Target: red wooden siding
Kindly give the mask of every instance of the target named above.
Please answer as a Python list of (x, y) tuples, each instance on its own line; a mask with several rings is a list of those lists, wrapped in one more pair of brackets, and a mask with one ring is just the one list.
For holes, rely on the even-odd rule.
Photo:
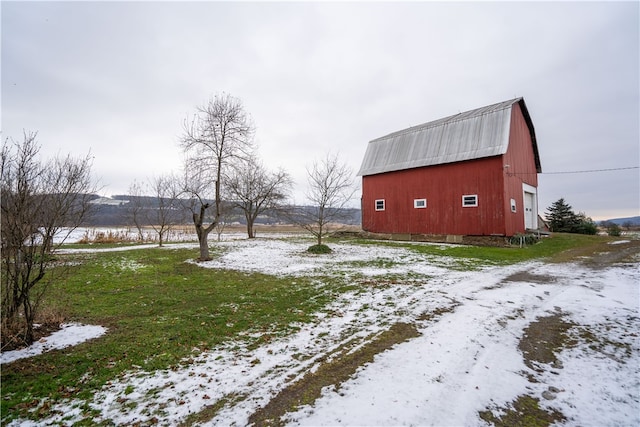
[[(530, 133), (519, 106), (516, 102), (512, 112), (509, 147), (504, 155), (460, 162), (363, 176), (362, 187), (362, 225), (364, 230), (379, 233), (417, 234), (484, 235), (513, 235), (524, 230), (523, 182), (537, 188), (537, 175)], [(462, 207), (462, 195), (478, 195), (478, 207)], [(414, 208), (414, 199), (427, 199), (427, 208)], [(375, 211), (375, 200), (385, 199), (385, 211)], [(516, 200), (516, 213), (511, 211), (511, 199)]]
[[(363, 177), (363, 196), (362, 201), (363, 229), (371, 232), (392, 233), (477, 235), (505, 234), (503, 205), (504, 201), (501, 189), (503, 177), (501, 156), (483, 159), (386, 173)], [(462, 207), (462, 196), (478, 194), (478, 207)], [(423, 209), (414, 208), (414, 199), (427, 199), (427, 207)], [(385, 211), (375, 211), (374, 205), (377, 199), (385, 199)]]
[[(505, 209), (505, 223), (506, 235), (510, 236), (525, 231), (524, 214), (523, 183), (537, 188), (538, 182), (533, 147), (530, 132), (522, 114), (519, 103), (515, 103), (512, 108), (509, 146), (503, 157), (504, 169), (504, 189), (506, 202)], [(516, 213), (511, 212), (510, 202), (511, 197), (516, 200)]]

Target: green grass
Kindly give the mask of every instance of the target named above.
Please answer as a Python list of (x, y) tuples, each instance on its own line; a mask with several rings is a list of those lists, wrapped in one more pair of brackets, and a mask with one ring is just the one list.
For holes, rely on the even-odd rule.
[[(189, 359), (195, 347), (203, 351), (222, 344), (243, 340), (251, 349), (276, 337), (293, 332), (300, 323), (312, 321), (314, 315), (339, 294), (358, 287), (354, 282), (328, 274), (323, 278), (288, 278), (204, 268), (187, 261), (195, 257), (192, 249), (149, 248), (130, 251), (61, 255), (60, 261), (81, 262), (70, 267), (65, 279), (49, 285), (44, 308), (60, 308), (68, 315), (67, 320), (108, 327), (108, 333), (97, 339), (72, 347), (17, 361), (2, 367), (1, 423), (5, 424), (18, 417), (37, 418), (48, 414), (51, 404), (68, 397), (88, 401), (95, 392), (125, 372), (138, 368), (150, 371), (173, 367)], [(488, 264), (507, 264), (538, 258), (564, 260), (612, 240), (597, 236), (555, 235), (533, 246), (522, 248), (503, 248), (380, 242), (350, 240), (353, 244), (401, 246), (428, 256), (447, 256), (459, 259), (460, 269)], [(382, 268), (392, 267), (391, 259), (371, 260), (371, 266)], [(392, 276), (376, 277), (376, 284), (391, 280)], [(221, 253), (214, 245), (211, 252), (214, 257)], [(84, 408), (89, 420), (90, 409)], [(353, 263), (363, 267), (364, 263)]]
[(562, 233), (558, 233), (548, 237), (542, 238), (538, 243), (521, 248), (517, 247), (497, 247), (462, 245), (429, 244), (401, 242), (358, 241), (363, 244), (383, 244), (395, 246), (402, 246), (421, 254), (436, 256), (445, 256), (459, 259), (461, 268), (469, 268), (489, 264), (506, 265), (530, 260), (543, 258), (553, 261), (564, 261), (568, 260), (567, 254), (579, 247), (583, 251), (588, 251), (604, 243), (614, 240), (608, 237)]
[[(44, 399), (56, 400), (71, 396), (86, 400), (97, 390), (120, 374), (135, 367), (150, 370), (168, 368), (189, 357), (194, 347), (205, 350), (231, 340), (246, 339), (249, 346), (256, 346), (276, 336), (292, 332), (298, 323), (312, 321), (312, 314), (323, 308), (335, 292), (341, 292), (339, 284), (333, 289), (304, 278), (284, 278), (231, 271), (207, 269), (185, 261), (193, 257), (193, 250), (154, 249), (82, 255), (83, 264), (71, 268), (66, 280), (50, 285), (46, 305), (63, 307), (71, 320), (89, 324), (99, 324), (109, 328), (108, 333), (98, 339), (69, 348), (14, 362), (2, 367), (2, 424), (18, 416), (38, 417), (27, 412)], [(260, 338), (248, 338), (242, 332), (260, 332)], [(69, 255), (60, 258), (78, 259), (78, 255)]]

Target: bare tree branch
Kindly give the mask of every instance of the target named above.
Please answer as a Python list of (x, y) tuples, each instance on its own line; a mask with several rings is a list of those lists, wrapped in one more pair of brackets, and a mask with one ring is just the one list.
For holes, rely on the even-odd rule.
[(43, 162), (38, 159), (40, 147), (36, 141), (37, 132), (25, 132), (21, 143), (8, 139), (3, 142), (1, 154), (1, 241), (2, 273), (1, 277), (2, 305), (2, 346), (6, 346), (6, 339), (19, 336), (23, 343), (28, 344), (33, 341), (33, 326), (40, 297), (44, 294), (46, 283), (42, 281), (51, 264), (54, 236), (63, 233), (61, 242), (87, 217), (91, 206), (89, 202), (97, 190), (91, 178), (91, 157), (78, 158), (66, 157)]
[(231, 172), (224, 180), (227, 191), (229, 204), (243, 211), (247, 225), (247, 233), (249, 238), (255, 238), (254, 224), (259, 215), (271, 209), (276, 209), (288, 198), (293, 182), (289, 174), (282, 169), (272, 173), (267, 171), (263, 165), (255, 156), (251, 156), (247, 160), (235, 163)]
[(149, 222), (151, 226), (158, 235), (159, 239), (159, 246), (163, 246), (163, 241), (165, 236), (175, 225), (179, 223), (182, 217), (182, 210), (179, 201), (179, 199), (183, 192), (178, 177), (171, 174), (164, 175), (155, 177), (150, 180), (150, 186), (157, 204), (152, 211), (152, 217)]
[(144, 240), (144, 236), (142, 227), (144, 226), (143, 209), (144, 209), (142, 196), (144, 192), (143, 188), (144, 184), (138, 181), (134, 181), (129, 187), (128, 193), (131, 197), (126, 207), (127, 216), (129, 221), (135, 226), (138, 232), (139, 239), (142, 243)]
[(356, 190), (353, 183), (353, 172), (346, 164), (340, 163), (338, 155), (328, 153), (322, 161), (314, 163), (311, 169), (307, 168), (308, 180), (308, 188), (306, 196), (311, 205), (296, 209), (291, 217), (293, 221), (316, 237), (318, 246), (322, 244), (322, 239), (329, 231), (327, 227), (330, 223), (336, 223), (345, 219), (348, 215), (345, 210)]
[(180, 198), (184, 192), (182, 182), (179, 176), (170, 173), (150, 178), (146, 183), (134, 182), (130, 187), (131, 198), (128, 208), (128, 214), (138, 230), (140, 240), (143, 240), (142, 226), (147, 226), (153, 229), (158, 236), (159, 246), (163, 246), (166, 236), (172, 228), (184, 219), (184, 206)]
[[(190, 207), (200, 246), (200, 260), (209, 260), (208, 235), (216, 226), (220, 219), (222, 198), (221, 187), (225, 169), (235, 160), (249, 158), (254, 148), (253, 141), (254, 127), (240, 100), (224, 93), (209, 99), (209, 103), (197, 108), (196, 114), (190, 119), (184, 121), (181, 142), (182, 147), (185, 152), (185, 188), (190, 194), (193, 202)], [(213, 212), (208, 225), (205, 224), (207, 209), (211, 208), (210, 199), (211, 186), (213, 186)]]

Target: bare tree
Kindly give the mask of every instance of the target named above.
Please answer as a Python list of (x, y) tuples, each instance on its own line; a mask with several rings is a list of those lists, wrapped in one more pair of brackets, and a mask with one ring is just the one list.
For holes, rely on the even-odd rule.
[(150, 227), (158, 236), (159, 246), (163, 246), (166, 236), (174, 226), (184, 221), (184, 204), (181, 198), (184, 192), (181, 177), (171, 173), (153, 177), (144, 182), (134, 181), (129, 188), (130, 201), (127, 206), (127, 214), (130, 220), (137, 228), (140, 240), (144, 240), (143, 226)]
[(177, 177), (171, 174), (154, 177), (150, 181), (150, 188), (154, 197), (155, 205), (150, 209), (145, 210), (147, 222), (154, 230), (158, 234), (159, 242), (159, 246), (163, 246), (164, 238), (169, 231), (182, 220), (182, 208), (179, 198), (182, 194), (181, 183)]
[(219, 242), (221, 241), (221, 237), (224, 231), (229, 224), (231, 217), (232, 211), (232, 207), (227, 203), (222, 203), (221, 206), (220, 217), (215, 227), (216, 235), (217, 233), (217, 241)]
[[(223, 211), (221, 202), (218, 208), (213, 212), (209, 209), (212, 205), (212, 201), (215, 197), (216, 179), (215, 171), (200, 166), (200, 162), (195, 161), (186, 156), (184, 166), (183, 187), (186, 197), (182, 202), (191, 213), (192, 218), (199, 242), (200, 250), (200, 255), (199, 260), (206, 260), (210, 259), (208, 252), (208, 234), (219, 224)], [(209, 221), (209, 225), (205, 224)]]
[[(253, 149), (252, 139), (254, 128), (240, 100), (227, 94), (222, 94), (210, 99), (208, 103), (198, 108), (196, 113), (191, 120), (185, 120), (181, 144), (186, 154), (185, 166), (186, 190), (190, 193), (194, 202), (191, 206), (193, 221), (199, 241), (200, 252), (199, 261), (210, 260), (208, 244), (208, 235), (216, 226), (220, 219), (222, 198), (221, 188), (223, 172), (235, 159), (248, 157)], [(212, 214), (207, 217), (208, 208), (213, 208)], [(211, 195), (214, 201), (209, 201), (207, 195)], [(207, 218), (211, 222), (207, 226), (206, 222)]]
[(308, 180), (308, 188), (306, 196), (311, 205), (295, 209), (294, 223), (298, 224), (317, 238), (317, 245), (322, 245), (322, 239), (329, 232), (327, 224), (340, 222), (347, 218), (348, 214), (345, 209), (352, 198), (356, 190), (353, 183), (353, 172), (346, 164), (340, 163), (337, 154), (328, 154), (322, 161), (314, 163), (311, 169), (307, 168)]
[(85, 219), (89, 211), (92, 194), (97, 191), (91, 178), (91, 157), (78, 158), (66, 157), (43, 162), (38, 159), (40, 148), (36, 141), (37, 132), (25, 132), (22, 143), (8, 138), (3, 142), (1, 156), (1, 242), (2, 274), (1, 284), (2, 298), (2, 348), (9, 342), (29, 344), (34, 340), (34, 321), (36, 317), (38, 304), (46, 289), (47, 280), (43, 280), (53, 261), (51, 252), (54, 247), (54, 236), (58, 235), (61, 243)]
[(130, 186), (128, 192), (129, 196), (131, 196), (126, 206), (126, 211), (128, 219), (137, 228), (139, 239), (142, 243), (144, 241), (143, 226), (143, 213), (144, 205), (143, 200), (144, 184), (136, 180)]
[(254, 155), (244, 161), (236, 162), (231, 174), (226, 177), (225, 181), (229, 203), (243, 211), (246, 220), (248, 237), (255, 238), (254, 224), (259, 215), (282, 204), (287, 198), (292, 185), (292, 180), (289, 174), (281, 169), (276, 172), (270, 173)]

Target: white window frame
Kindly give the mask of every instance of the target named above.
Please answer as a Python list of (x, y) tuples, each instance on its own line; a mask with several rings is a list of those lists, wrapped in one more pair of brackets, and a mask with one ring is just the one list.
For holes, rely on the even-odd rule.
[[(478, 195), (476, 194), (468, 194), (462, 196), (462, 207), (477, 207), (478, 205)], [(467, 200), (465, 199), (470, 199), (473, 198), (473, 201)]]
[(427, 206), (427, 202), (426, 198), (422, 198), (424, 199), (414, 199), (414, 208), (419, 209), (425, 209)]
[[(375, 211), (384, 211), (386, 206), (385, 199), (376, 199), (374, 203)], [(381, 204), (381, 207), (379, 207), (379, 204)]]
[(516, 214), (517, 210), (516, 200), (512, 198), (511, 197), (510, 201), (511, 212)]

